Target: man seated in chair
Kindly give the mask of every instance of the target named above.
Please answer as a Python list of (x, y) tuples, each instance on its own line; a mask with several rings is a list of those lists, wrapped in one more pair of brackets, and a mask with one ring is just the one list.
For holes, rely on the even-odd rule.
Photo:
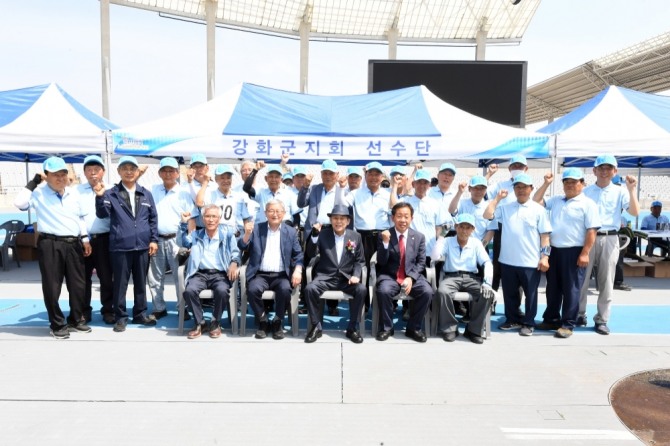
[(198, 338), (206, 329), (202, 306), (199, 296), (202, 291), (206, 289), (212, 290), (214, 304), (211, 323), (209, 327), (209, 336), (214, 339), (221, 336), (220, 320), (225, 306), (228, 302), (231, 285), (238, 277), (238, 266), (240, 262), (240, 254), (234, 234), (234, 229), (226, 225), (220, 225), (221, 215), (221, 208), (213, 203), (203, 207), (202, 213), (204, 228), (189, 233), (187, 227), (191, 212), (182, 213), (179, 236), (180, 246), (191, 249), (186, 269), (185, 288), (183, 295), (186, 303), (192, 310), (195, 321), (195, 327), (186, 335), (190, 339)]
[[(463, 335), (475, 344), (482, 344), (485, 320), (493, 298), (493, 292), (491, 287), (493, 272), (493, 267), (488, 254), (479, 239), (472, 237), (476, 220), (472, 214), (459, 214), (456, 218), (456, 237), (444, 238), (439, 238), (433, 250), (431, 257), (435, 259), (444, 258), (444, 279), (440, 281), (437, 292), (439, 300), (439, 312), (437, 330), (445, 342), (452, 342), (459, 336), (458, 321), (455, 316), (453, 298), (456, 292), (463, 291), (469, 293), (472, 297), (470, 308), (470, 318)], [(478, 269), (481, 265), (484, 269), (484, 283), (478, 275)]]
[[(662, 201), (653, 201), (650, 209), (651, 213), (643, 218), (641, 225), (641, 230), (663, 230), (664, 225), (668, 225), (670, 221), (665, 215), (662, 215)], [(661, 255), (665, 257), (667, 255), (670, 248), (670, 243), (668, 239), (658, 238), (648, 238), (648, 242), (645, 254), (647, 256), (653, 256), (653, 252), (656, 247), (661, 248)]]
[(393, 300), (401, 291), (412, 297), (413, 301), (410, 305), (410, 316), (406, 327), (405, 336), (419, 342), (426, 342), (426, 336), (421, 329), (421, 325), (433, 295), (433, 289), (424, 276), (426, 259), (425, 244), (425, 238), (423, 234), (410, 228), (414, 210), (409, 203), (401, 202), (394, 205), (392, 209), (392, 220), (394, 225), (390, 230), (386, 230), (379, 234), (377, 250), (377, 266), (378, 278), (376, 283), (378, 304), (380, 309), (382, 327), (375, 337), (379, 341), (384, 341), (394, 334), (393, 323)]
[(312, 328), (308, 333), (305, 339), (305, 343), (312, 343), (322, 336), (322, 330), (319, 300), (322, 293), (331, 290), (339, 290), (354, 297), (349, 303), (350, 319), (346, 333), (346, 337), (355, 343), (362, 343), (363, 339), (358, 328), (358, 319), (365, 301), (366, 291), (362, 275), (362, 271), (365, 264), (362, 240), (360, 234), (347, 228), (350, 222), (350, 216), (348, 207), (344, 205), (335, 205), (331, 213), (327, 214), (331, 223), (328, 227), (319, 223), (314, 223), (311, 231), (311, 241), (308, 245), (306, 254), (312, 258), (319, 254), (320, 259), (315, 268), (315, 278), (307, 286), (304, 293)]
[(262, 299), (263, 291), (271, 290), (275, 292), (275, 315), (271, 325), (273, 339), (279, 340), (284, 338), (282, 323), (286, 308), (290, 301), (292, 288), (300, 285), (302, 276), (303, 260), (303, 254), (296, 229), (282, 223), (286, 210), (283, 202), (272, 199), (266, 203), (265, 212), (267, 220), (254, 227), (254, 222), (250, 219), (244, 222), (244, 233), (238, 240), (238, 246), (241, 251), (250, 251), (250, 256), (247, 268), (247, 297), (255, 316), (257, 329), (255, 339), (264, 339), (269, 331), (268, 317)]

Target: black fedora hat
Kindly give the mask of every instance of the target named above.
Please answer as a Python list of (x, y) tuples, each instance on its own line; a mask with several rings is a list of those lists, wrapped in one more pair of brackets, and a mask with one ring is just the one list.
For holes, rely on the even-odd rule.
[(350, 217), (350, 215), (349, 208), (345, 205), (341, 205), (340, 203), (339, 205), (335, 205), (333, 209), (330, 214), (329, 212), (326, 216), (331, 217), (334, 215), (338, 215)]

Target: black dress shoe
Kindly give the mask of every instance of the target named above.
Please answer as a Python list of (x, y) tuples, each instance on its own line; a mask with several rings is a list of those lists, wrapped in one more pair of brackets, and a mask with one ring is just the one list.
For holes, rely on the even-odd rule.
[(347, 330), (345, 336), (349, 339), (354, 343), (359, 344), (363, 342), (363, 339), (358, 330)]
[(126, 322), (119, 320), (121, 321), (116, 322), (113, 328), (113, 331), (116, 332), (124, 332), (126, 329)]
[(394, 335), (394, 330), (392, 329), (389, 331), (385, 331), (383, 330), (378, 332), (376, 336), (376, 340), (381, 341), (386, 341), (389, 337)]
[(266, 321), (261, 321), (255, 334), (255, 338), (258, 339), (265, 339), (269, 330), (268, 329), (268, 322)]
[(282, 321), (279, 319), (275, 319), (272, 323), (272, 335), (273, 339), (278, 340), (284, 339), (284, 333), (282, 325)]
[(314, 325), (305, 338), (304, 342), (307, 343), (312, 343), (316, 341), (317, 339), (322, 337), (322, 330), (317, 328), (318, 327)]
[(157, 320), (168, 316), (168, 313), (166, 309), (165, 310), (159, 311), (155, 311), (150, 314)]
[(467, 330), (464, 333), (464, 337), (468, 338), (470, 341), (476, 344), (482, 344), (484, 341), (482, 337), (471, 332)]
[(406, 329), (405, 334), (405, 336), (416, 341), (417, 342), (424, 343), (428, 340), (427, 339), (424, 333), (420, 330), (416, 331), (408, 329)]
[(447, 342), (454, 342), (455, 340), (459, 335), (459, 334), (458, 330), (451, 332), (447, 332), (443, 334), (443, 340)]
[(151, 315), (147, 317), (140, 317), (142, 316), (135, 317), (132, 319), (132, 323), (147, 326), (155, 326), (156, 324), (156, 319), (152, 316), (154, 315)]

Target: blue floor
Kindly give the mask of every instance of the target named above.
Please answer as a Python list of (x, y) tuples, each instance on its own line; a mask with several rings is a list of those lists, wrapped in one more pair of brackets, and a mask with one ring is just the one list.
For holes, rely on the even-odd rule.
[[(645, 306), (613, 305), (609, 325), (613, 333), (642, 334), (670, 334), (670, 306)], [(29, 327), (48, 326), (48, 319), (42, 299), (0, 299), (0, 327)], [(347, 303), (339, 305), (340, 317), (324, 316), (324, 330), (345, 330), (349, 317)], [(169, 316), (160, 320), (158, 324), (158, 328), (177, 328), (177, 316), (175, 303), (168, 303)], [(502, 305), (497, 305), (496, 314), (492, 318), (492, 327), (494, 331), (498, 331), (496, 327), (503, 319), (502, 313), (504, 309)], [(99, 301), (94, 303), (94, 314), (91, 326), (105, 326), (99, 313)], [(307, 315), (300, 315), (300, 329), (305, 331), (307, 323)], [(251, 329), (255, 326), (252, 314), (247, 313), (247, 326)], [(578, 328), (577, 331), (593, 331), (593, 321), (589, 318), (589, 326)], [(539, 324), (545, 306), (539, 304), (536, 320)], [(66, 299), (61, 299), (61, 307), (66, 313), (69, 307)], [(589, 305), (587, 311), (591, 318), (596, 310), (595, 305)], [(404, 328), (404, 323), (396, 319), (395, 328), (400, 329)], [(371, 324), (369, 312), (366, 327), (369, 331)], [(224, 313), (224, 328), (228, 326), (226, 315)], [(193, 322), (187, 322), (185, 326), (190, 327)], [(130, 325), (129, 327), (148, 328)], [(400, 309), (395, 316), (400, 316)], [(290, 323), (286, 317), (285, 324)]]

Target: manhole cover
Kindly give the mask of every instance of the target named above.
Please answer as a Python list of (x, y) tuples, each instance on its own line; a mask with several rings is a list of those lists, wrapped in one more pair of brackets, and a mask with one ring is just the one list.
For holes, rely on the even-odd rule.
[(670, 445), (670, 369), (643, 372), (629, 376), (617, 382), (613, 387), (610, 393), (610, 402), (621, 421), (639, 438), (648, 445)]

